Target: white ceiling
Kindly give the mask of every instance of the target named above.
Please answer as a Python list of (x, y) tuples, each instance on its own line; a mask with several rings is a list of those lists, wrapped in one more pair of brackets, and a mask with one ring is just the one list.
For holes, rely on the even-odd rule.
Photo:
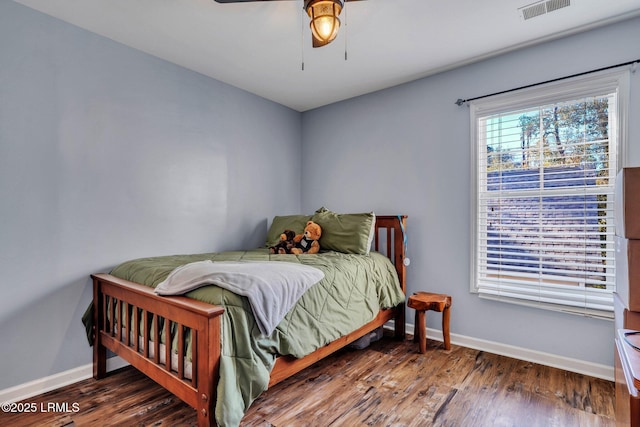
[[(303, 0), (219, 4), (212, 0), (13, 0), (88, 30), (300, 111), (307, 110), (416, 79), (513, 49), (589, 29), (597, 26), (640, 15), (640, 0), (571, 0), (570, 6), (527, 20), (522, 19), (518, 9), (537, 0), (370, 0), (347, 3), (341, 17), (343, 25), (336, 40), (328, 46), (312, 49), (307, 18), (302, 11)], [(345, 62), (345, 45), (349, 56)]]

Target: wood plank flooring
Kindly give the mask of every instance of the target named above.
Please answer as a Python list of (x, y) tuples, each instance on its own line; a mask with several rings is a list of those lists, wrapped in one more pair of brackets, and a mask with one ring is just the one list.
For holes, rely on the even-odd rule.
[[(549, 426), (614, 426), (614, 383), (536, 364), (453, 345), (450, 351), (443, 350), (441, 342), (429, 341), (427, 354), (419, 354), (415, 343), (409, 341), (399, 342), (384, 338), (363, 350), (343, 350), (270, 389), (255, 401), (243, 420), (242, 426), (262, 427), (309, 426)], [(36, 413), (0, 413), (0, 426), (196, 426), (195, 411), (132, 368), (125, 368), (100, 381), (90, 379), (26, 400), (37, 407)]]

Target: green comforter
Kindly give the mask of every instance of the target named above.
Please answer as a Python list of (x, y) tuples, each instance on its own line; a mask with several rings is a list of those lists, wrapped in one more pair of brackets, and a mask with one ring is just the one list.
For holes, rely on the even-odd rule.
[(373, 252), (366, 256), (329, 252), (311, 255), (270, 255), (266, 249), (245, 251), (145, 258), (126, 262), (114, 268), (111, 274), (117, 277), (154, 287), (162, 281), (176, 267), (192, 262), (210, 259), (216, 261), (265, 260), (300, 263), (318, 268), (324, 272), (325, 277), (307, 291), (270, 336), (262, 336), (255, 322), (247, 299), (215, 286), (206, 286), (185, 294), (191, 298), (226, 307), (222, 320), (220, 373), (215, 416), (219, 426), (238, 426), (245, 412), (256, 397), (267, 389), (271, 371), (277, 354), (302, 357), (369, 322), (376, 316), (380, 308), (388, 308), (401, 304), (404, 300), (393, 264), (383, 255)]

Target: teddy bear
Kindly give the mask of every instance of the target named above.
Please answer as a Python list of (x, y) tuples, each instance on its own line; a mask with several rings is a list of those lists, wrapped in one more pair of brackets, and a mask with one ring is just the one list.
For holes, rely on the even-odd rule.
[(280, 241), (274, 246), (269, 246), (269, 254), (287, 254), (291, 253), (290, 250), (294, 245), (294, 241), (293, 240), (296, 234), (293, 230), (286, 229), (280, 236)]
[(294, 247), (291, 248), (291, 253), (296, 254), (304, 254), (302, 253), (313, 254), (319, 252), (320, 248), (319, 240), (321, 236), (322, 232), (321, 226), (312, 221), (308, 221), (304, 229), (303, 234), (299, 234), (294, 237)]

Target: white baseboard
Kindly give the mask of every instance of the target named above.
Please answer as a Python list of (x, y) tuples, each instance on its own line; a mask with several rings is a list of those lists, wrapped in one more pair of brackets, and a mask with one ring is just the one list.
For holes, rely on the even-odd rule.
[[(68, 370), (63, 372), (5, 389), (0, 391), (0, 402), (16, 402), (54, 390), (92, 377), (93, 375), (93, 365), (91, 363), (86, 365)], [(107, 372), (114, 371), (130, 364), (117, 356), (107, 359)]]
[[(586, 375), (607, 380), (614, 381), (614, 366), (603, 365), (509, 345), (451, 333), (451, 343), (453, 344), (540, 364)], [(92, 363), (83, 366), (6, 389), (0, 391), (0, 402), (17, 402), (92, 377), (93, 373)], [(129, 363), (117, 356), (107, 359), (107, 368), (108, 372), (127, 366)], [(427, 328), (427, 336), (431, 339), (442, 341), (442, 331)], [(410, 334), (414, 333), (414, 325), (406, 324), (406, 332)]]
[[(510, 345), (471, 337), (452, 333), (450, 335), (451, 343), (462, 346), (514, 358), (560, 369), (607, 380), (614, 381), (614, 367), (552, 354)], [(443, 341), (442, 331), (429, 328), (427, 330), (427, 338), (439, 341)], [(407, 333), (413, 334), (414, 330), (414, 325), (406, 325)]]

